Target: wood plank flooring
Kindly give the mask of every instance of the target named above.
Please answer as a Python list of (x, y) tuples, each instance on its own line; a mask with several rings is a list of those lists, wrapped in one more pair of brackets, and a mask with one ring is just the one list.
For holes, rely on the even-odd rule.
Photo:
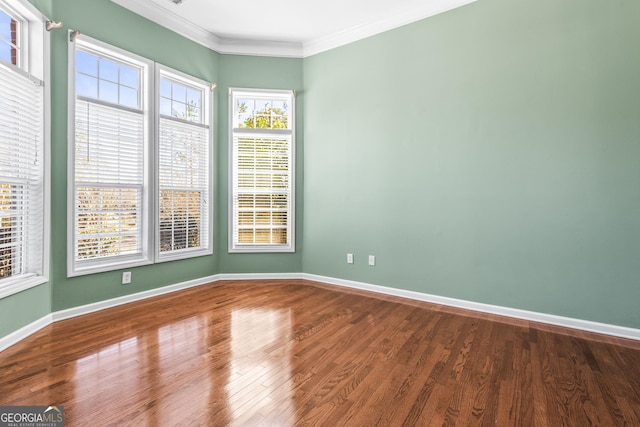
[(604, 336), (357, 291), (349, 291), (308, 281), (231, 281), (202, 286), (55, 323), (0, 353), (0, 405), (64, 405), (67, 426), (172, 426), (177, 425), (244, 426), (640, 426), (640, 342)]

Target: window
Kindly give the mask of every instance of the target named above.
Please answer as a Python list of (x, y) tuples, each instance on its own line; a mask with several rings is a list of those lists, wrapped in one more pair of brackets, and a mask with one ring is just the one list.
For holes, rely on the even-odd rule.
[(231, 150), (230, 233), (229, 252), (294, 252), (294, 177), (293, 173), (294, 139), (294, 99), (292, 91), (277, 91), (230, 89), (231, 117)]
[[(44, 18), (29, 4), (18, 1), (0, 0), (0, 297), (4, 297), (47, 281), (48, 221), (48, 210), (47, 205), (48, 189), (45, 184), (46, 162), (49, 156), (46, 149), (45, 96), (45, 62), (42, 53), (48, 40), (44, 27)], [(30, 61), (26, 55), (28, 50), (34, 56)]]
[(72, 211), (70, 233), (69, 276), (84, 274), (212, 253), (209, 232), (210, 212), (209, 203), (211, 187), (209, 182), (210, 154), (209, 106), (210, 96), (206, 83), (167, 68), (154, 65), (151, 61), (83, 36), (73, 43), (73, 60), (74, 89), (71, 102), (74, 128), (70, 148)]
[(147, 161), (145, 157), (150, 138), (149, 120), (150, 112), (149, 102), (145, 89), (149, 85), (148, 76), (151, 65), (148, 61), (115, 49), (107, 49), (102, 45), (78, 39), (75, 43), (75, 76), (74, 123), (73, 170), (73, 249), (74, 271), (108, 269), (116, 265), (132, 265), (148, 262), (148, 228), (144, 217), (149, 213), (148, 197)]
[(20, 24), (18, 20), (4, 10), (0, 9), (0, 58), (9, 63), (18, 66), (19, 64), (18, 60), (19, 56), (18, 52), (19, 50), (18, 35), (19, 33), (18, 28)]
[(210, 90), (207, 84), (161, 67), (159, 71), (158, 170), (159, 202), (158, 210), (159, 234), (159, 259), (169, 258), (186, 254), (211, 253), (208, 218), (210, 217), (210, 153), (209, 144), (210, 136), (208, 107)]

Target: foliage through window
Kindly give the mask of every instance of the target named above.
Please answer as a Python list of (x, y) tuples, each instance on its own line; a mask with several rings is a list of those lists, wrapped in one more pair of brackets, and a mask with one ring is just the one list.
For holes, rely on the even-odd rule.
[(232, 169), (231, 186), (232, 190), (230, 251), (276, 251), (289, 252), (294, 250), (294, 217), (293, 164), (294, 142), (294, 100), (292, 91), (261, 91), (233, 89), (231, 93), (232, 117)]

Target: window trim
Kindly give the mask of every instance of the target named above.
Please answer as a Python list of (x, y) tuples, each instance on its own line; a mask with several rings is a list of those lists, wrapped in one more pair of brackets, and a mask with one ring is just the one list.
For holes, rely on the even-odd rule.
[[(150, 194), (154, 194), (154, 180), (149, 178), (154, 172), (154, 166), (150, 156), (155, 138), (155, 129), (153, 125), (153, 119), (155, 112), (155, 103), (151, 97), (155, 86), (153, 68), (153, 62), (141, 56), (85, 35), (81, 35), (72, 42), (68, 42), (68, 123), (67, 202), (67, 276), (71, 277), (153, 264), (153, 233), (150, 229), (154, 215)], [(142, 75), (140, 100), (143, 117), (143, 127), (145, 134), (143, 154), (143, 182), (141, 211), (142, 250), (140, 255), (122, 255), (101, 259), (82, 261), (76, 261), (75, 250), (76, 241), (75, 230), (75, 220), (76, 216), (75, 201), (75, 127), (76, 119), (75, 115), (76, 103), (76, 67), (75, 54), (79, 43), (87, 50), (93, 50), (108, 57), (140, 66)]]
[(49, 34), (45, 29), (47, 18), (34, 6), (26, 0), (0, 0), (0, 6), (20, 23), (20, 45), (21, 56), (17, 66), (2, 61), (9, 67), (24, 75), (41, 81), (43, 85), (43, 114), (41, 126), (42, 138), (41, 152), (42, 156), (43, 198), (43, 226), (41, 230), (42, 234), (42, 257), (41, 274), (29, 273), (13, 278), (7, 278), (0, 282), (0, 299), (49, 282), (50, 264), (50, 232), (51, 201), (50, 186), (51, 179), (50, 166), (51, 103), (50, 88), (50, 39)]
[[(296, 202), (296, 103), (295, 90), (242, 88), (236, 87), (229, 87), (228, 107), (229, 121), (228, 130), (229, 134), (228, 151), (228, 253), (295, 253), (296, 239), (295, 227), (297, 218), (295, 214)], [(290, 135), (291, 140), (290, 155), (291, 168), (290, 173), (290, 215), (287, 224), (289, 244), (254, 244), (248, 245), (236, 244), (234, 240), (234, 186), (233, 177), (234, 171), (233, 167), (234, 161), (234, 137), (237, 133), (246, 134), (257, 134)], [(235, 114), (235, 98), (245, 95), (252, 96), (281, 96), (286, 94), (291, 98), (291, 106), (289, 119), (290, 127), (286, 130), (234, 128)]]
[[(213, 97), (210, 83), (198, 78), (155, 62), (149, 59), (85, 35), (80, 35), (75, 42), (68, 42), (68, 105), (67, 162), (67, 277), (71, 277), (104, 272), (202, 256), (213, 254), (214, 212), (214, 154)], [(101, 55), (117, 60), (141, 65), (141, 100), (146, 138), (144, 148), (144, 174), (142, 214), (141, 225), (143, 229), (142, 256), (134, 255), (121, 255), (100, 259), (75, 261), (75, 223), (76, 219), (75, 204), (75, 122), (76, 98), (85, 99), (76, 95), (75, 78), (76, 71), (75, 56), (77, 42), (83, 45), (84, 50), (94, 50)], [(179, 250), (169, 255), (162, 255), (160, 251), (159, 190), (159, 169), (158, 164), (160, 152), (158, 147), (160, 115), (160, 92), (159, 87), (161, 74), (176, 80), (183, 81), (192, 86), (196, 83), (202, 86), (206, 99), (202, 114), (208, 129), (208, 203), (206, 207), (207, 231), (207, 246), (203, 248)], [(106, 102), (90, 99), (100, 105)], [(132, 110), (123, 105), (122, 110)]]
[[(154, 220), (158, 223), (154, 223), (155, 251), (155, 262), (158, 263), (204, 256), (213, 254), (214, 223), (213, 218), (214, 186), (214, 162), (213, 105), (213, 96), (210, 83), (164, 65), (156, 64), (155, 71), (156, 90), (155, 103), (155, 129), (158, 134), (155, 139), (159, 141), (160, 118), (169, 118), (160, 114), (160, 92), (159, 88), (161, 77), (165, 75), (174, 80), (181, 81), (187, 85), (197, 85), (202, 86), (204, 97), (201, 115), (204, 123), (199, 124), (193, 123), (194, 127), (206, 125), (208, 129), (208, 163), (207, 178), (208, 190), (207, 194), (208, 202), (204, 212), (208, 222), (207, 237), (207, 246), (193, 249), (184, 249), (163, 255), (160, 251), (160, 223), (159, 219), (160, 209), (160, 182), (159, 166), (154, 175), (156, 192)], [(159, 164), (160, 149), (156, 149), (154, 155), (154, 166)]]

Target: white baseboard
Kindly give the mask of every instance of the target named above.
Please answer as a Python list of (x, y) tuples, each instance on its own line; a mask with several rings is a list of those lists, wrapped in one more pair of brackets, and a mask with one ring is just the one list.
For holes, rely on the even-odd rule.
[(218, 274), (218, 280), (288, 280), (303, 279), (303, 273), (224, 273), (222, 274)]
[(243, 273), (239, 274), (218, 274), (145, 291), (85, 305), (59, 311), (52, 313), (54, 322), (94, 312), (132, 302), (165, 294), (193, 287), (216, 282), (223, 280), (273, 280), (302, 279), (302, 273)]
[(512, 308), (457, 299), (354, 281), (303, 273), (240, 273), (238, 274), (218, 274), (111, 299), (54, 312), (39, 319), (5, 336), (0, 338), (0, 351), (4, 350), (46, 326), (54, 322), (153, 297), (189, 288), (225, 280), (290, 280), (301, 279), (319, 282), (337, 286), (362, 290), (448, 306), (553, 325), (592, 332), (640, 341), (640, 329), (619, 326)]
[(26, 338), (32, 334), (54, 322), (71, 318), (133, 302), (181, 290), (216, 282), (223, 280), (281, 280), (302, 279), (302, 273), (242, 273), (238, 274), (218, 274), (162, 287), (119, 297), (62, 310), (51, 313), (3, 337), (0, 337), (0, 352)]
[(52, 323), (52, 315), (48, 314), (37, 320), (5, 336), (0, 338), (0, 352), (26, 338), (36, 332)]
[(242, 273), (240, 274), (218, 274), (145, 291), (85, 305), (80, 306), (55, 312), (52, 314), (54, 322), (94, 312), (128, 303), (161, 295), (193, 287), (216, 282), (223, 280), (249, 280), (302, 279), (302, 273)]
[(303, 279), (321, 282), (333, 285), (363, 290), (443, 305), (461, 308), (474, 311), (509, 317), (570, 328), (635, 340), (640, 340), (640, 329), (626, 327), (542, 313), (457, 299), (412, 291), (393, 288), (365, 283), (310, 274), (303, 274)]
[(219, 275), (213, 275), (162, 287), (111, 299), (58, 311), (52, 313), (52, 318), (54, 322), (79, 316), (114, 307), (132, 302), (141, 300), (185, 289), (210, 283), (220, 280)]

